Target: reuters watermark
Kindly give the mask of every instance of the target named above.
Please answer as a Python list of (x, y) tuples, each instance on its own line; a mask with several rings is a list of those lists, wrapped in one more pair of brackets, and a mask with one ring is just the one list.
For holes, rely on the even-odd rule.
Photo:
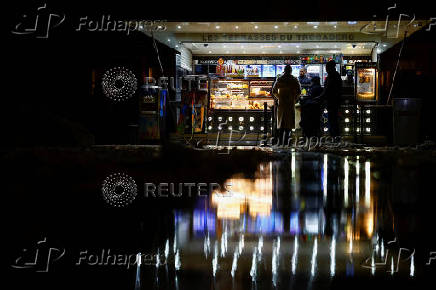
[[(202, 198), (206, 197), (213, 192), (224, 197), (228, 197), (232, 196), (231, 185), (230, 183), (224, 184), (213, 182), (190, 182), (174, 183), (170, 182), (166, 183), (156, 183), (144, 182), (143, 187), (144, 189), (142, 197), (145, 198), (180, 198), (184, 197), (193, 198)], [(109, 175), (103, 180), (101, 190), (103, 198), (108, 204), (114, 207), (125, 207), (129, 205), (135, 200), (138, 195), (138, 186), (134, 178), (123, 172), (117, 172)]]

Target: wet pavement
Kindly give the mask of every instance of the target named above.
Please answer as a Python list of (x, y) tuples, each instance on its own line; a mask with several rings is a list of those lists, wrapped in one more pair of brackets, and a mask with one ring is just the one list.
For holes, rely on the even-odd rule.
[[(11, 257), (18, 255), (21, 249), (45, 236), (51, 247), (65, 249), (66, 255), (56, 261), (50, 261), (51, 270), (46, 273), (35, 273), (30, 269), (13, 269), (11, 276), (17, 280), (17, 290), (32, 285), (46, 288), (167, 289), (350, 289), (422, 287), (433, 280), (436, 262), (436, 240), (431, 236), (434, 229), (434, 180), (436, 176), (435, 159), (417, 163), (386, 161), (362, 155), (342, 156), (330, 154), (303, 152), (290, 152), (270, 161), (250, 162), (240, 168), (235, 165), (228, 167), (211, 159), (200, 163), (193, 161), (170, 164), (153, 160), (145, 166), (112, 164), (76, 164), (58, 172), (49, 164), (40, 163), (19, 171), (19, 164), (11, 167), (5, 189), (16, 195), (11, 200), (11, 206), (17, 214), (8, 228), (11, 232)], [(109, 172), (125, 172), (136, 180), (138, 196), (129, 206), (121, 208), (114, 208), (106, 204), (101, 197), (101, 182)], [(145, 182), (185, 184), (180, 197), (172, 195), (145, 196)], [(201, 195), (186, 195), (187, 182), (220, 185)], [(132, 262), (129, 266), (107, 253), (108, 248), (112, 254), (129, 255)], [(21, 179), (13, 178), (18, 171)]]

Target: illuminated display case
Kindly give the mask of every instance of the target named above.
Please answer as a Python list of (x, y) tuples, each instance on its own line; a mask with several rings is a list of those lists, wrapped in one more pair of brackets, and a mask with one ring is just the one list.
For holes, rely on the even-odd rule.
[(272, 129), (272, 115), (270, 109), (266, 114), (266, 120), (264, 110), (264, 102), (269, 107), (274, 105), (274, 100), (271, 95), (273, 80), (261, 80), (227, 79), (212, 79), (210, 82), (210, 97), (208, 119), (207, 132), (230, 131), (244, 131), (253, 133), (270, 132)]
[(359, 102), (377, 102), (377, 72), (376, 63), (355, 63), (355, 90), (356, 100)]

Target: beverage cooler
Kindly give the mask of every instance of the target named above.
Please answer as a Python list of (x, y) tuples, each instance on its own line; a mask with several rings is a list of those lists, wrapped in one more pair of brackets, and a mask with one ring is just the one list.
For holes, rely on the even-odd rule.
[(148, 143), (154, 141), (158, 141), (162, 136), (161, 132), (164, 130), (165, 123), (166, 107), (167, 95), (168, 91), (158, 86), (150, 85), (145, 85), (141, 87), (141, 94), (139, 100), (139, 139), (139, 143)]
[(355, 94), (357, 103), (375, 103), (377, 100), (377, 82), (378, 84), (377, 64), (374, 62), (356, 62), (355, 65)]
[[(271, 108), (274, 104), (274, 100), (271, 94), (274, 79), (265, 79), (249, 80), (241, 79), (212, 79), (210, 82), (210, 101), (209, 112), (207, 120), (207, 132), (215, 133), (217, 132), (230, 133), (230, 130), (249, 133), (260, 133), (271, 132), (272, 128), (272, 117)], [(267, 102), (267, 114), (264, 113), (264, 103)], [(265, 120), (268, 126), (265, 129)]]

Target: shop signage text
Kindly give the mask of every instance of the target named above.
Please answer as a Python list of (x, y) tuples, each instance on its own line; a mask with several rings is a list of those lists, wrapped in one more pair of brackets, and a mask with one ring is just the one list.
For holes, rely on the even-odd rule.
[(313, 41), (354, 41), (356, 36), (352, 33), (308, 33), (304, 34), (298, 33), (245, 33), (235, 34), (215, 33), (203, 34), (203, 41), (206, 42), (275, 42), (279, 41), (283, 42), (290, 41), (308, 42)]

